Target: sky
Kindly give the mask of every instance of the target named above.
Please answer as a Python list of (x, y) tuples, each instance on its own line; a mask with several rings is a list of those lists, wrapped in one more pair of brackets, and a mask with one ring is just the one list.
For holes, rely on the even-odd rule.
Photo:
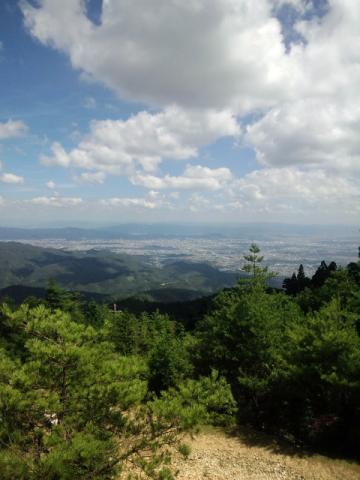
[(130, 222), (165, 222), (208, 223), (275, 222), (301, 224), (358, 224), (360, 212), (360, 1), (354, 0), (100, 0), (0, 0), (0, 225), (34, 226), (39, 225), (94, 225)]

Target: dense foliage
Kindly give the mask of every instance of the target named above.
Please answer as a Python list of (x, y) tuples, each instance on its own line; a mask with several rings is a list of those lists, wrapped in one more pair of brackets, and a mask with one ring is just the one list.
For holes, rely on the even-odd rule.
[(113, 311), (108, 306), (84, 300), (51, 282), (43, 299), (30, 298), (18, 308), (3, 304), (0, 313), (0, 464), (1, 479), (42, 480), (133, 478), (172, 479), (170, 462), (171, 450), (180, 446), (182, 433), (202, 423), (225, 424), (233, 419), (282, 436), (294, 442), (324, 450), (359, 457), (360, 431), (360, 263), (353, 263), (344, 268), (323, 262), (312, 278), (306, 277), (303, 267), (285, 282), (283, 291), (267, 288), (271, 274), (261, 266), (262, 258), (258, 246), (252, 245), (244, 268), (250, 275), (234, 288), (221, 291), (206, 308), (207, 314), (194, 326), (193, 322), (180, 322), (158, 311), (135, 314), (125, 310)]
[(360, 428), (360, 263), (354, 263), (345, 268), (337, 268), (335, 264), (326, 265), (324, 261), (312, 278), (308, 280), (301, 265), (298, 274), (284, 282), (288, 293), (268, 289), (266, 285), (267, 272), (259, 267), (254, 257), (260, 252), (254, 250), (247, 258), (253, 277), (249, 283), (240, 283), (236, 289), (219, 294), (214, 305), (214, 310), (199, 323), (197, 330), (198, 349), (197, 364), (203, 373), (209, 368), (217, 368), (230, 381), (238, 407), (239, 422), (249, 422), (259, 428), (280, 434), (297, 442), (343, 454), (359, 456)]
[[(181, 439), (180, 434), (203, 422), (226, 422), (234, 410), (234, 402), (228, 384), (213, 371), (208, 378), (190, 379), (183, 358), (178, 354), (160, 360), (157, 352), (163, 348), (164, 341), (179, 342), (168, 319), (162, 316), (141, 319), (134, 339), (125, 352), (123, 339), (119, 334), (119, 325), (131, 319), (124, 317), (105, 318), (102, 327), (94, 327), (75, 314), (77, 321), (73, 321), (70, 313), (41, 305), (32, 308), (25, 304), (15, 311), (6, 306), (2, 307), (1, 318), (2, 341), (0, 353), (0, 470), (2, 479), (36, 480), (104, 479), (128, 477), (169, 479), (173, 477), (168, 466), (170, 455), (169, 447), (176, 447)], [(127, 339), (131, 340), (131, 321), (128, 321)], [(69, 310), (76, 313), (76, 306), (70, 307), (65, 298)], [(53, 288), (49, 303), (55, 301)], [(60, 294), (57, 301), (64, 301), (64, 295)], [(161, 327), (156, 336), (155, 327)]]

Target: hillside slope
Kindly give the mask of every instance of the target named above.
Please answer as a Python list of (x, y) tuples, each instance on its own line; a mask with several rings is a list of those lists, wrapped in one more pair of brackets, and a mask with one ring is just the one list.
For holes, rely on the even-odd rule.
[(55, 280), (66, 289), (110, 295), (122, 298), (143, 292), (149, 292), (157, 300), (164, 296), (168, 297), (166, 301), (190, 300), (205, 294), (210, 294), (224, 287), (234, 286), (239, 275), (232, 272), (223, 272), (205, 263), (195, 263), (180, 261), (169, 262), (160, 267), (152, 265), (149, 257), (112, 253), (114, 252), (93, 250), (82, 252), (71, 252), (47, 248), (42, 248), (15, 242), (0, 242), (0, 289), (16, 285), (31, 287), (46, 287), (50, 280)]

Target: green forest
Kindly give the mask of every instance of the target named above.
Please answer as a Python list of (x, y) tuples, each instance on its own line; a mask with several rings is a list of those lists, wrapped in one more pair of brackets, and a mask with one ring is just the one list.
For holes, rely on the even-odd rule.
[(359, 460), (360, 430), (360, 262), (343, 267), (322, 262), (312, 278), (307, 277), (301, 264), (296, 274), (284, 281), (283, 289), (269, 288), (269, 281), (274, 274), (262, 266), (262, 257), (259, 248), (253, 244), (244, 259), (248, 277), (240, 279), (235, 287), (225, 289), (202, 303), (178, 304), (160, 310), (130, 303), (116, 310), (110, 305), (86, 299), (53, 283), (49, 283), (45, 298), (28, 297), (20, 306), (8, 301), (2, 304), (0, 314), (0, 471), (2, 480), (49, 480), (134, 478), (173, 479), (176, 473), (171, 464), (172, 452), (177, 451), (186, 457), (190, 453), (183, 436), (203, 425), (220, 425), (234, 430), (243, 425), (269, 433), (294, 445), (337, 456)]

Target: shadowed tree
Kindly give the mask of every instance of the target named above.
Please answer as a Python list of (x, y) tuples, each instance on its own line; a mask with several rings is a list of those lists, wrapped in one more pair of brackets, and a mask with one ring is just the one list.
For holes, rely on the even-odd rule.
[(285, 278), (283, 283), (283, 287), (288, 295), (295, 295), (302, 291), (306, 288), (309, 287), (311, 282), (309, 278), (305, 276), (304, 268), (302, 264), (300, 264), (297, 274), (293, 273), (293, 275), (289, 278)]

